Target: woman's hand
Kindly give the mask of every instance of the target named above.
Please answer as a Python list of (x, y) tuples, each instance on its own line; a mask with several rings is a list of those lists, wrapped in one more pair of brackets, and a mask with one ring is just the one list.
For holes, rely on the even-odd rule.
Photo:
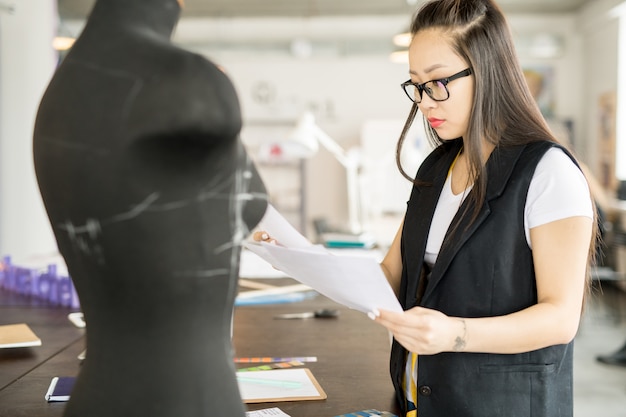
[(265, 242), (275, 244), (277, 243), (275, 239), (271, 238), (267, 232), (265, 231), (257, 231), (253, 233), (252, 237), (254, 241), (261, 242)]
[[(277, 244), (276, 240), (270, 237), (268, 233), (265, 231), (257, 231), (252, 234), (252, 239), (257, 242), (266, 242), (272, 244)], [(277, 270), (281, 270), (273, 265), (272, 266), (273, 268)]]
[(466, 324), (464, 319), (449, 317), (438, 311), (421, 307), (416, 307), (401, 313), (382, 310), (374, 319), (389, 330), (397, 341), (408, 350), (420, 354), (434, 354), (453, 351), (460, 352), (464, 350), (467, 342), (467, 331)]

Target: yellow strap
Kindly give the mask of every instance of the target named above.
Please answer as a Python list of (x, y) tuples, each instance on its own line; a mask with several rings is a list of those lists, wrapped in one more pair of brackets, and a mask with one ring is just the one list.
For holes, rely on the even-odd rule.
[(450, 166), (449, 170), (447, 174), (448, 178), (450, 176), (453, 169), (459, 157), (463, 150), (463, 147), (461, 147), (461, 148), (457, 154), (455, 158)]
[[(417, 407), (417, 361), (418, 355), (413, 352), (409, 352), (409, 359), (410, 367), (406, 371), (405, 380), (404, 378), (405, 385), (404, 389), (407, 397), (407, 405), (409, 401)], [(417, 417), (417, 409), (406, 412), (406, 417)], [(409, 387), (408, 391), (406, 387), (407, 383)]]
[(411, 390), (414, 394), (415, 405), (417, 406), (417, 361), (418, 355), (415, 353), (411, 352), (411, 372), (412, 370), (411, 379)]

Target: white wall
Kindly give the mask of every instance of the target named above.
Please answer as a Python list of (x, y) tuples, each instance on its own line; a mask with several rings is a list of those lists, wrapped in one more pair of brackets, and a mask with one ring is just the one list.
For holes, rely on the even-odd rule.
[[(247, 128), (251, 129), (265, 120), (277, 120), (293, 124), (304, 110), (312, 110), (316, 116), (317, 125), (346, 149), (358, 144), (363, 125), (366, 120), (377, 119), (404, 118), (410, 109), (410, 101), (406, 98), (399, 85), (403, 81), (408, 78), (407, 68), (403, 65), (393, 64), (383, 56), (361, 56), (347, 59), (314, 58), (303, 61), (287, 57), (276, 57), (269, 59), (256, 59), (252, 65), (249, 59), (237, 59), (220, 61), (232, 77), (239, 92)], [(344, 168), (325, 149), (320, 149), (317, 155), (307, 162), (307, 212), (309, 218), (326, 217), (331, 223), (347, 227), (346, 177)], [(255, 86), (262, 82), (271, 84), (275, 89), (275, 111), (271, 110), (272, 105), (262, 106), (254, 100)], [(395, 147), (400, 131), (388, 137), (381, 137), (391, 148)], [(243, 140), (247, 140), (244, 129)]]
[[(346, 148), (357, 145), (364, 125), (368, 120), (404, 119), (411, 106), (398, 85), (408, 78), (408, 64), (392, 64), (386, 54), (343, 54), (322, 52), (307, 59), (299, 59), (285, 51), (276, 50), (254, 55), (252, 50), (236, 53), (226, 53), (217, 49), (201, 49), (197, 50), (225, 67), (239, 91), (245, 120), (248, 127), (273, 120), (293, 124), (302, 111), (311, 109), (316, 113), (319, 126)], [(549, 66), (554, 69), (556, 117), (574, 120), (576, 145), (584, 149), (586, 105), (583, 89), (571, 87), (583, 84), (582, 62), (584, 56), (582, 35), (579, 30), (577, 15), (571, 14), (550, 16), (513, 15), (509, 19), (516, 42), (520, 45), (519, 54), (523, 65)], [(326, 217), (333, 223), (345, 224), (347, 217), (345, 174), (343, 168), (326, 152), (322, 151), (308, 163), (307, 210), (309, 218)], [(557, 57), (537, 57), (525, 46), (537, 33), (554, 35), (563, 42), (561, 50)], [(381, 140), (389, 142), (390, 150), (394, 147), (400, 131)], [(364, 27), (353, 26), (353, 30), (367, 37), (367, 21)], [(259, 90), (268, 101), (262, 104), (255, 100), (255, 94)], [(403, 18), (395, 18), (396, 31), (401, 30)], [(257, 24), (254, 30), (265, 33), (271, 28), (261, 29)], [(280, 22), (273, 20), (267, 26), (281, 26)]]
[(43, 91), (51, 76), (56, 62), (56, 56), (51, 46), (56, 24), (54, 0), (22, 0), (15, 3), (14, 13), (0, 12), (0, 255), (10, 255), (15, 259), (22, 259), (33, 254), (46, 254), (56, 251), (56, 244), (40, 196), (35, 177), (32, 158), (32, 135), (36, 111)]
[[(250, 131), (263, 129), (267, 124), (294, 125), (303, 111), (312, 111), (320, 128), (346, 149), (358, 145), (364, 123), (373, 119), (405, 119), (411, 104), (400, 88), (399, 84), (409, 78), (407, 64), (393, 64), (388, 58), (388, 50), (393, 35), (407, 27), (411, 16), (372, 17), (354, 16), (349, 19), (338, 18), (278, 19), (255, 20), (241, 19), (221, 19), (180, 23), (176, 33), (176, 41), (201, 53), (225, 68), (238, 90), (245, 122), (242, 138), (245, 142)], [(331, 224), (347, 228), (347, 191), (345, 169), (326, 151), (322, 149), (306, 164), (306, 210), (309, 221), (308, 234), (312, 234), (311, 219), (325, 216)], [(294, 39), (306, 40), (311, 48), (307, 58), (293, 54), (289, 44)], [(240, 41), (245, 46), (235, 49), (222, 47), (220, 41)], [(400, 131), (379, 140), (388, 142), (389, 148), (394, 148)], [(211, 48), (199, 45), (198, 35), (203, 32), (212, 42)], [(366, 53), (357, 53), (354, 49), (367, 43), (377, 46)], [(270, 142), (281, 138), (268, 137)], [(338, 37), (340, 41), (329, 42)]]
[[(247, 129), (271, 121), (285, 125), (294, 122), (303, 110), (314, 110), (319, 126), (344, 147), (348, 148), (358, 143), (364, 123), (372, 119), (404, 119), (410, 106), (398, 84), (408, 78), (406, 64), (392, 64), (385, 54), (347, 54), (340, 50), (324, 49), (308, 58), (300, 59), (278, 51), (259, 48), (231, 53), (205, 51), (209, 57), (225, 67), (239, 92)], [(33, 123), (38, 102), (53, 69), (55, 58), (49, 44), (54, 26), (53, 6), (41, 0), (23, 0), (17, 3), (14, 14), (0, 14), (0, 254), (47, 253), (55, 247), (37, 190), (33, 172), (31, 147)], [(576, 129), (576, 145), (581, 157), (588, 162), (593, 160), (597, 127), (595, 108), (599, 94), (617, 87), (617, 20), (606, 17), (606, 12), (623, 0), (595, 0), (575, 15), (535, 16), (517, 15), (509, 16), (515, 39), (522, 39), (537, 31), (556, 34), (564, 41), (562, 54), (557, 58), (537, 58), (520, 48), (521, 64), (553, 66), (555, 71), (557, 116), (574, 119)], [(207, 37), (229, 39), (224, 33), (241, 34), (245, 27), (262, 36), (280, 28), (296, 37), (306, 37), (313, 34), (323, 40), (329, 38), (334, 28), (341, 26), (344, 37), (363, 42), (371, 35), (402, 30), (408, 24), (410, 16), (384, 19), (363, 19), (350, 23), (340, 20), (318, 22), (300, 21), (288, 24), (279, 20), (238, 24), (228, 22), (216, 27), (206, 27), (200, 22), (194, 23), (204, 28)], [(345, 175), (342, 167), (322, 149), (308, 164), (307, 209), (310, 218), (323, 216), (339, 224), (347, 219)], [(395, 134), (381, 139), (394, 146), (397, 138)], [(182, 27), (179, 36), (184, 40)], [(202, 50), (198, 44), (193, 49)]]
[(598, 103), (600, 96), (608, 92), (617, 91), (618, 77), (618, 35), (619, 23), (617, 18), (609, 14), (610, 10), (617, 5), (624, 2), (622, 0), (595, 0), (587, 5), (578, 15), (576, 25), (583, 38), (583, 45), (584, 57), (581, 68), (582, 72), (582, 81), (579, 85), (583, 92), (583, 100), (585, 107), (582, 119), (587, 148), (587, 163), (593, 170), (597, 172), (597, 142), (599, 129), (598, 116)]
[[(564, 14), (551, 16), (514, 15), (509, 17), (512, 32), (516, 41), (519, 58), (523, 67), (548, 67), (553, 69), (555, 112), (554, 117), (558, 119), (570, 119), (574, 121), (574, 142), (577, 147), (582, 140), (584, 112), (583, 93), (581, 89), (571, 87), (581, 85), (583, 78), (582, 72), (580, 69), (584, 54), (582, 49), (583, 39), (577, 27), (577, 18), (575, 14)], [(546, 35), (553, 36), (562, 42), (561, 49), (555, 57), (543, 57), (532, 51), (535, 41)]]

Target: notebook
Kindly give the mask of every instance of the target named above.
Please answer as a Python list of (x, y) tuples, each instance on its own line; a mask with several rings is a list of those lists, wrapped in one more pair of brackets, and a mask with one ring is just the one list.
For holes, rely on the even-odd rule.
[(42, 344), (41, 339), (39, 339), (26, 323), (19, 323), (21, 324), (1, 325), (0, 328), (0, 348), (11, 348), (20, 347), (39, 346)]
[(52, 380), (47, 392), (44, 398), (49, 402), (57, 402), (68, 401), (76, 379), (75, 377), (54, 377)]

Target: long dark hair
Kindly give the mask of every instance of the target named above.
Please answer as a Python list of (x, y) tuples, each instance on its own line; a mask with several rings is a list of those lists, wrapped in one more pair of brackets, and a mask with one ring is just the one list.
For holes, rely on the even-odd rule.
[[(473, 200), (467, 207), (473, 207), (472, 222), (478, 213), (486, 194), (487, 174), (483, 159), (483, 147), (485, 142), (496, 147), (504, 147), (544, 140), (558, 142), (543, 117), (530, 91), (520, 65), (508, 24), (499, 6), (493, 0), (431, 0), (422, 6), (414, 16), (411, 27), (411, 35), (427, 29), (437, 29), (447, 38), (450, 46), (472, 69), (475, 82), (473, 104), (463, 151), (467, 154), (470, 171), (470, 183), (474, 184), (467, 198)], [(400, 156), (404, 139), (418, 112), (418, 105), (414, 103), (397, 144), (396, 161), (401, 173), (409, 180), (414, 181), (401, 166)], [(423, 119), (429, 141), (434, 147), (444, 142)]]
[[(528, 87), (516, 54), (510, 30), (503, 14), (498, 6), (491, 0), (432, 0), (422, 6), (415, 15), (411, 27), (412, 36), (423, 30), (437, 28), (446, 36), (452, 49), (472, 67), (475, 82), (473, 108), (470, 118), (467, 135), (464, 139), (464, 150), (467, 154), (476, 196), (480, 200), (484, 197), (486, 181), (482, 156), (483, 139), (495, 146), (517, 145), (539, 140), (557, 141), (550, 131)], [(443, 143), (436, 132), (426, 123), (426, 130), (431, 145), (436, 146)], [(406, 122), (406, 131), (412, 124), (417, 113), (416, 103)], [(398, 157), (404, 140), (404, 131), (397, 145)], [(405, 177), (410, 178), (403, 169), (397, 158), (399, 167)]]

